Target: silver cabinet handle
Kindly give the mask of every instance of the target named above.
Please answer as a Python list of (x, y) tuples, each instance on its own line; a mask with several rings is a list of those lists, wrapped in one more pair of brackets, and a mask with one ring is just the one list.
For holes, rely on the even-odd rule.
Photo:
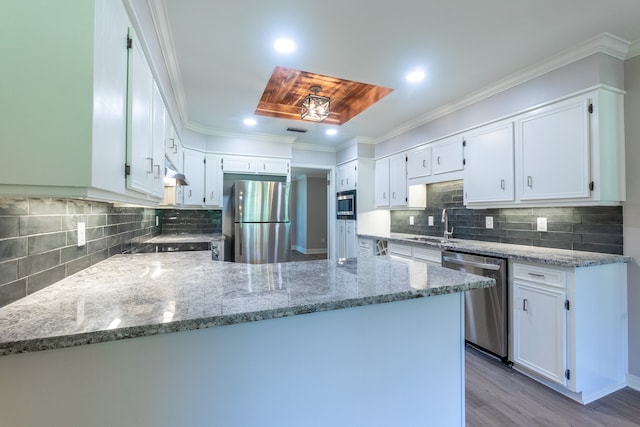
[(533, 181), (532, 176), (527, 176), (527, 186), (531, 188), (532, 188), (533, 184)]
[(174, 148), (176, 146), (175, 141), (175, 139), (173, 138), (169, 138), (170, 143), (169, 148)]
[(426, 160), (423, 159), (422, 162), (422, 167), (424, 168), (428, 167), (426, 165)]
[(503, 179), (501, 179), (501, 183), (500, 187), (504, 192), (506, 185), (505, 180)]
[(160, 170), (160, 165), (156, 165), (158, 164), (154, 165), (154, 170), (155, 168), (154, 174), (154, 178), (159, 178), (161, 177)]
[(441, 163), (440, 159), (442, 158), (439, 156), (437, 156), (437, 164), (440, 165)]
[(545, 276), (544, 274), (534, 273), (529, 272), (528, 275), (532, 276), (533, 277), (544, 278)]
[(392, 192), (392, 199), (396, 199), (396, 193), (394, 192)]
[(383, 199), (386, 200), (387, 198), (386, 192), (383, 192)]
[(527, 299), (523, 299), (522, 310), (526, 312), (528, 311), (528, 301)]
[(190, 188), (188, 195), (189, 198), (193, 197), (192, 196), (192, 191)]
[(147, 162), (147, 173), (153, 173), (153, 159), (151, 158), (146, 158)]

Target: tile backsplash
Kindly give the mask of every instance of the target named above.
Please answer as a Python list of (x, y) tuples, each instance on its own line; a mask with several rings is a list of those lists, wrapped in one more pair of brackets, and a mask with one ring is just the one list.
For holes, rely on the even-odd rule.
[[(443, 236), (444, 225), (441, 221), (443, 208), (447, 209), (449, 217), (449, 228), (454, 227), (454, 237), (463, 239), (487, 241), (617, 254), (623, 254), (623, 212), (621, 206), (612, 206), (541, 208), (516, 208), (468, 209), (463, 206), (463, 191), (462, 180), (429, 185), (427, 191), (427, 208), (423, 210), (391, 211), (391, 232)], [(536, 231), (538, 216), (547, 218), (547, 232)], [(487, 229), (485, 220), (487, 216), (493, 217), (493, 229)], [(428, 216), (433, 216), (434, 226), (428, 226)], [(415, 225), (409, 225), (409, 216), (414, 216)]]
[[(145, 240), (160, 232), (160, 227), (155, 226), (156, 209), (115, 207), (111, 204), (70, 199), (30, 198), (0, 198), (0, 307), (17, 300), (111, 256), (120, 253), (124, 245), (137, 240)], [(86, 245), (77, 247), (77, 225), (80, 221), (86, 223)]]
[(160, 217), (162, 233), (167, 234), (198, 233), (222, 233), (222, 210), (188, 210), (166, 209), (158, 209), (157, 213)]

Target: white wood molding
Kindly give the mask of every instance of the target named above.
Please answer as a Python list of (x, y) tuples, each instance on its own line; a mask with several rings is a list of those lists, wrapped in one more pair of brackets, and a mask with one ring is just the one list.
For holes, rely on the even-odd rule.
[(627, 386), (635, 390), (640, 391), (640, 376), (636, 376), (631, 374), (627, 374)]

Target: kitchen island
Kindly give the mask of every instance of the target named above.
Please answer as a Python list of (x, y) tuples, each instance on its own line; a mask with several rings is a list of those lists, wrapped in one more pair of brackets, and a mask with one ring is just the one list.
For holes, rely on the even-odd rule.
[(492, 280), (415, 262), (376, 257), (257, 265), (211, 262), (210, 251), (117, 255), (0, 310), (0, 410), (7, 425), (167, 425), (277, 425), (281, 426), (342, 425), (464, 425), (464, 367), (462, 291), (494, 285)]

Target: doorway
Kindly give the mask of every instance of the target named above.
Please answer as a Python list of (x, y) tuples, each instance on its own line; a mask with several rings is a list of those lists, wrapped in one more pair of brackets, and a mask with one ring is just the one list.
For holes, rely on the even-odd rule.
[(328, 202), (329, 182), (327, 178), (332, 170), (294, 167), (291, 171), (291, 204), (290, 208), (291, 220), (291, 234), (292, 259), (320, 259), (328, 257), (329, 249)]

